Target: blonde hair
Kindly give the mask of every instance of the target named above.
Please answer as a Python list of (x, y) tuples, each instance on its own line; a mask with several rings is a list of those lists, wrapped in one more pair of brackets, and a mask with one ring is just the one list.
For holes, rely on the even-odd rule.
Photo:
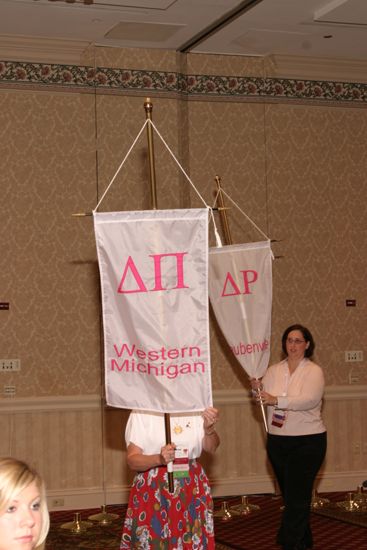
[(24, 462), (11, 457), (0, 457), (0, 515), (5, 510), (12, 499), (20, 492), (33, 482), (35, 482), (40, 492), (41, 499), (40, 502), (40, 507), (42, 522), (39, 538), (36, 542), (35, 549), (40, 550), (44, 548), (44, 544), (49, 528), (49, 517), (44, 482), (38, 473)]

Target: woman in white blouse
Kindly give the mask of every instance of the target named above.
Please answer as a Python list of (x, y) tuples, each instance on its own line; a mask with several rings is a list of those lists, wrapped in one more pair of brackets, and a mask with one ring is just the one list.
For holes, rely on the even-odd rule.
[[(201, 413), (170, 414), (171, 444), (165, 444), (165, 423), (163, 414), (141, 411), (132, 411), (127, 424), (125, 435), (127, 450), (127, 461), (130, 468), (136, 472), (130, 495), (121, 541), (120, 549), (183, 548), (214, 550), (213, 505), (208, 479), (201, 465), (196, 459), (200, 457), (202, 450), (213, 454), (220, 443), (215, 427), (218, 417), (218, 410), (210, 406)], [(169, 492), (167, 465), (173, 462), (174, 492)]]
[(269, 367), (261, 381), (251, 380), (255, 398), (267, 405), (268, 428), (267, 445), (267, 452), (283, 497), (284, 507), (281, 523), (276, 542), (285, 550), (305, 550), (313, 547), (312, 533), (310, 527), (310, 508), (314, 481), (325, 457), (327, 444), (326, 429), (321, 417), (321, 409), (325, 383), (322, 369), (311, 360), (315, 346), (312, 335), (306, 327), (296, 324), (286, 328), (282, 338), (282, 349), (286, 357), (282, 362)]

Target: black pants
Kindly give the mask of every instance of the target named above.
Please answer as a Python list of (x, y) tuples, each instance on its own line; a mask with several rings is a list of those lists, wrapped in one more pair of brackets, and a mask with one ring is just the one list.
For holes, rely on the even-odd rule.
[(314, 481), (324, 459), (326, 451), (327, 440), (326, 433), (297, 436), (281, 436), (268, 434), (267, 445), (267, 452), (280, 488), (283, 497), (284, 507), (280, 528), (278, 533), (277, 542), (282, 545), (284, 550), (294, 550), (312, 548), (313, 543), (310, 525), (310, 508)]

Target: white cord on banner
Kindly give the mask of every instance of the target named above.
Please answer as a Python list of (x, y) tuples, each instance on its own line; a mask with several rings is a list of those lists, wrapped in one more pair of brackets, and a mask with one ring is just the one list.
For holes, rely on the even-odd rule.
[(131, 152), (143, 131), (149, 119), (147, 119), (143, 125), (137, 136), (134, 141), (129, 150), (120, 164), (117, 170), (106, 189), (94, 210), (93, 209), (93, 213), (96, 212), (110, 188), (121, 169)]
[(216, 240), (216, 244), (219, 248), (223, 246), (219, 233), (217, 229), (214, 217), (213, 208), (208, 207), (210, 208), (211, 217), (213, 222), (215, 238)]
[(223, 191), (221, 187), (220, 186), (217, 190), (217, 191), (213, 205), (213, 208), (215, 208), (219, 195), (219, 194), (221, 190)]
[(232, 203), (246, 218), (269, 242), (270, 240), (270, 239), (256, 224), (239, 206), (225, 191), (222, 187), (221, 190), (225, 195)]
[(212, 221), (213, 221), (214, 230), (216, 241), (218, 247), (222, 247), (222, 243), (216, 226), (215, 219), (213, 213), (212, 207), (207, 204), (202, 196), (178, 160), (156, 127), (151, 119), (148, 119), (148, 121), (152, 126), (169, 152), (171, 156), (174, 160), (199, 197), (206, 207), (206, 208), (210, 209)]
[(207, 205), (204, 199), (201, 195), (188, 175), (185, 171), (164, 139), (154, 124), (151, 120), (149, 120), (150, 124), (151, 124), (165, 146), (178, 166), (189, 182), (195, 191), (206, 207), (211, 208), (209, 205)]
[(148, 123), (151, 124), (154, 129), (162, 141), (176, 163), (191, 185), (205, 206), (210, 212), (214, 227), (214, 231), (217, 244), (218, 248), (222, 246), (221, 240), (217, 229), (214, 217), (212, 208), (207, 204), (186, 172), (179, 162), (158, 130), (155, 126), (151, 119), (146, 119), (146, 120), (131, 146), (110, 182), (98, 203), (92, 213), (96, 212), (106, 195), (124, 164), (142, 133), (145, 127)]

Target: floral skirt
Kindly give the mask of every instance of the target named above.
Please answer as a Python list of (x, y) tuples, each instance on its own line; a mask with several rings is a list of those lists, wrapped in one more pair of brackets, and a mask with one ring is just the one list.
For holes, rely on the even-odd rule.
[(209, 550), (214, 549), (213, 504), (208, 479), (202, 467), (196, 460), (190, 461), (189, 477), (181, 478), (174, 478), (174, 489), (171, 494), (168, 489), (167, 467), (159, 467), (140, 473), (135, 476), (129, 499), (123, 530), (120, 549), (169, 550)]

